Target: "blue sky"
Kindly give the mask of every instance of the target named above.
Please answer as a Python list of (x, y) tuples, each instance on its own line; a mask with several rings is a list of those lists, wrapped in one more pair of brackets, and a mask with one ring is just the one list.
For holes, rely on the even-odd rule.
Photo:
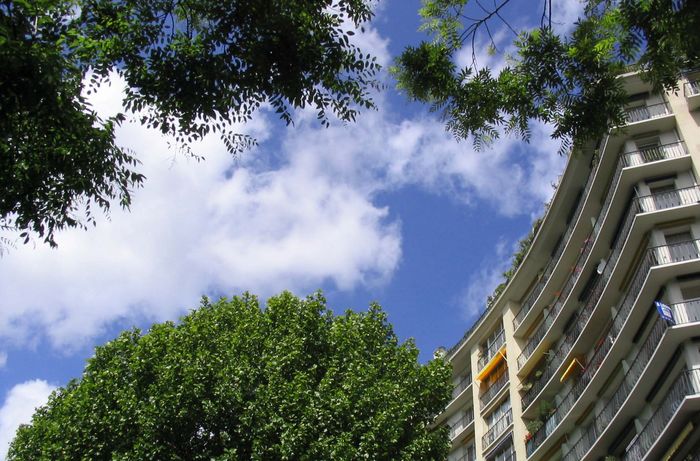
[[(453, 345), (481, 312), (485, 300), (507, 267), (516, 241), (527, 233), (549, 197), (566, 160), (557, 155), (558, 145), (549, 138), (547, 126), (536, 126), (530, 145), (506, 137), (484, 152), (475, 152), (471, 143), (452, 140), (436, 115), (396, 94), (391, 79), (385, 74), (387, 88), (375, 97), (380, 110), (363, 112), (355, 124), (319, 127), (312, 112), (298, 111), (294, 128), (288, 128), (264, 109), (243, 130), (258, 137), (261, 146), (232, 160), (218, 139), (208, 139), (194, 148), (207, 158), (201, 163), (169, 151), (166, 139), (135, 124), (124, 125), (117, 134), (119, 142), (137, 152), (148, 181), (135, 194), (130, 214), (114, 209), (110, 220), (102, 219), (89, 231), (71, 230), (58, 235), (55, 251), (38, 242), (13, 248), (0, 262), (0, 461), (16, 425), (24, 421), (52, 389), (79, 375), (93, 348), (133, 325), (145, 328), (154, 322), (177, 318), (198, 304), (201, 294), (230, 296), (248, 290), (264, 298), (286, 289), (303, 296), (321, 287), (334, 310), (365, 309), (372, 300), (380, 302), (401, 339), (414, 338), (425, 361), (436, 347)], [(373, 52), (386, 67), (406, 44), (417, 43), (423, 35), (417, 33), (419, 0), (387, 0), (379, 6), (376, 19), (356, 38), (359, 45)], [(104, 114), (119, 110), (120, 82), (116, 79), (93, 99), (94, 106)], [(516, 27), (539, 19), (539, 11), (525, 10), (527, 2), (515, 3), (509, 14)], [(575, 0), (561, 2), (555, 16), (563, 25), (575, 18), (582, 6)], [(487, 56), (484, 42), (478, 48), (480, 65), (502, 66), (501, 56)], [(498, 43), (506, 49), (513, 38), (497, 30)], [(465, 65), (472, 50), (464, 50)]]

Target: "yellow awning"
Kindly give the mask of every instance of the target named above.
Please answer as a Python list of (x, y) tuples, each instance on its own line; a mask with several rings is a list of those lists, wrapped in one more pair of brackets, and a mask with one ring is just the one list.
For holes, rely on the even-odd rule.
[(505, 359), (506, 352), (506, 348), (505, 343), (501, 348), (479, 373), (476, 377), (476, 381), (483, 381), (500, 362)]
[(576, 368), (577, 365), (581, 367), (581, 369), (584, 369), (584, 365), (582, 364), (580, 358), (578, 357), (574, 357), (562, 375), (560, 379), (560, 383), (561, 382), (565, 381)]

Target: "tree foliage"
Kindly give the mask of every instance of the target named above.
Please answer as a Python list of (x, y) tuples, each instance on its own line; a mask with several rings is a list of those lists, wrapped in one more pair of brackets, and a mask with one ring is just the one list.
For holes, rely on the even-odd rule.
[(366, 0), (260, 0), (255, 2), (235, 0), (125, 0), (0, 0), (0, 167), (0, 224), (34, 232), (54, 246), (54, 231), (93, 222), (90, 205), (108, 211), (111, 199), (128, 208), (132, 189), (143, 183), (134, 155), (115, 144), (114, 128), (125, 119), (124, 113), (103, 121), (92, 111), (85, 97), (116, 71), (127, 82), (125, 108), (144, 124), (176, 138), (178, 145), (189, 152), (189, 143), (214, 132), (219, 134), (233, 154), (255, 143), (251, 137), (233, 131), (232, 123), (244, 123), (265, 103), (290, 125), (294, 108), (312, 107), (325, 126), (333, 116), (347, 122), (355, 119), (358, 108), (374, 107), (368, 91), (377, 84), (374, 77), (378, 69), (375, 58), (362, 52), (349, 40), (354, 31), (373, 16)]
[[(562, 152), (601, 136), (609, 127), (624, 122), (623, 106), (626, 96), (617, 77), (633, 64), (656, 90), (675, 90), (681, 71), (700, 64), (700, 6), (697, 0), (585, 0), (585, 12), (568, 35), (555, 33), (550, 15), (557, 0), (543, 0), (542, 24), (532, 30), (514, 31), (503, 15), (503, 10), (512, 0), (500, 0), (487, 9), (488, 2), (461, 0), (425, 0), (421, 11), (424, 21), (422, 28), (435, 36), (433, 41), (407, 47), (397, 59), (393, 70), (398, 80), (398, 86), (414, 99), (430, 103), (433, 109), (442, 113), (448, 130), (458, 138), (473, 136), (477, 148), (498, 137), (502, 131), (514, 133), (528, 141), (532, 119), (555, 125), (553, 137), (562, 140)], [(516, 33), (517, 54), (508, 58), (506, 67), (498, 72), (478, 67), (475, 61), (462, 69), (455, 64), (455, 56), (462, 48), (472, 46), (472, 57), (481, 32), (495, 46), (493, 35), (494, 21)]]
[(399, 343), (379, 305), (373, 304), (367, 312), (333, 316), (320, 293), (303, 300), (286, 293), (270, 299), (263, 310), (251, 294), (211, 303), (207, 299), (177, 325), (169, 322), (153, 326), (146, 335), (132, 329), (97, 349), (80, 378), (53, 393), (47, 405), (38, 409), (29, 425), (21, 426), (9, 450), (8, 460), (140, 460), (147, 459), (170, 460), (440, 460), (446, 457), (449, 446), (446, 428), (429, 429), (433, 418), (448, 403), (451, 389), (449, 366), (439, 359), (420, 366), (417, 361), (418, 351), (412, 342)]

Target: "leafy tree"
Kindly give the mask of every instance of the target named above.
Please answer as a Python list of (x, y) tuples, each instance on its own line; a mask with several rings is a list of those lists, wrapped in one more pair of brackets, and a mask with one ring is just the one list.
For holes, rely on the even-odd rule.
[(93, 222), (91, 205), (108, 212), (112, 199), (128, 208), (131, 190), (143, 183), (134, 154), (119, 147), (114, 140), (114, 128), (125, 119), (124, 113), (103, 121), (92, 111), (85, 97), (106, 80), (111, 71), (119, 73), (127, 83), (125, 107), (138, 121), (175, 137), (179, 147), (190, 153), (189, 144), (212, 132), (218, 133), (233, 154), (255, 143), (251, 137), (233, 132), (231, 123), (244, 123), (266, 103), (288, 124), (292, 123), (292, 108), (312, 107), (325, 126), (332, 117), (352, 122), (359, 108), (374, 107), (368, 91), (377, 84), (374, 77), (378, 69), (375, 58), (364, 53), (349, 41), (352, 32), (373, 16), (366, 0), (254, 0), (201, 0), (194, 2), (182, 0), (0, 0), (0, 148), (0, 227), (22, 229), (26, 241), (32, 231), (54, 246), (54, 231)]
[(169, 322), (153, 326), (146, 335), (132, 329), (96, 350), (81, 378), (54, 392), (47, 405), (37, 410), (30, 425), (21, 426), (9, 450), (9, 460), (148, 459), (171, 460), (416, 460), (445, 459), (449, 446), (446, 427), (430, 429), (432, 419), (448, 402), (451, 389), (449, 366), (439, 359), (420, 366), (417, 362), (418, 352), (413, 342), (399, 343), (379, 305), (372, 304), (367, 312), (333, 316), (320, 293), (302, 300), (286, 292), (269, 300), (264, 310), (251, 294), (211, 303), (207, 299), (177, 325)]
[[(515, 31), (504, 17), (504, 9), (512, 0), (501, 0), (493, 3), (463, 0), (425, 0), (420, 13), (424, 19), (423, 29), (434, 35), (435, 41), (407, 47), (397, 60), (393, 70), (398, 80), (398, 86), (414, 99), (430, 103), (433, 109), (442, 113), (448, 130), (458, 138), (473, 136), (477, 148), (499, 136), (501, 131), (515, 133), (528, 141), (532, 119), (554, 124), (553, 138), (562, 139), (562, 152), (603, 135), (608, 128), (624, 121), (623, 106), (626, 96), (617, 77), (633, 64), (656, 90), (675, 90), (681, 71), (700, 65), (700, 3), (696, 0), (585, 0), (585, 16), (580, 18), (569, 35), (557, 34), (552, 27), (552, 0), (543, 0), (541, 24), (533, 30)], [(497, 49), (491, 34), (496, 22), (515, 33), (516, 55), (509, 57), (505, 68), (496, 73), (487, 68), (479, 68), (474, 61), (463, 69), (455, 65), (455, 55), (461, 48), (472, 46), (472, 57), (481, 33), (490, 41), (492, 51)]]

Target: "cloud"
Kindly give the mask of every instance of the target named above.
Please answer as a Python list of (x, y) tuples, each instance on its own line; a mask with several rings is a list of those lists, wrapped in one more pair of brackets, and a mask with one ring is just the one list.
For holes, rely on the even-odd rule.
[(568, 34), (573, 30), (575, 23), (584, 14), (585, 2), (582, 0), (564, 0), (557, 3), (552, 13), (552, 24), (555, 32), (561, 34)]
[(26, 424), (31, 422), (31, 418), (36, 408), (46, 403), (50, 394), (55, 388), (42, 380), (33, 380), (15, 385), (6, 395), (5, 400), (0, 410), (0, 461), (4, 461), (9, 445), (13, 438), (18, 427), (22, 424)]
[[(324, 130), (303, 110), (295, 128), (285, 131), (270, 122), (264, 109), (243, 130), (264, 141), (262, 146), (233, 160), (216, 138), (208, 138), (194, 148), (207, 158), (201, 163), (173, 152), (161, 134), (128, 122), (117, 131), (118, 141), (138, 153), (147, 179), (144, 188), (134, 192), (131, 212), (113, 209), (110, 220), (100, 219), (95, 229), (63, 231), (58, 237), (59, 249), (21, 246), (4, 256), (0, 269), (0, 340), (25, 345), (46, 337), (55, 348), (69, 353), (98, 335), (118, 321), (159, 321), (176, 318), (194, 305), (202, 294), (229, 295), (246, 289), (266, 297), (287, 288), (302, 294), (326, 284), (345, 291), (388, 284), (402, 260), (400, 217), (393, 217), (387, 208), (376, 203), (378, 195), (413, 186), (468, 206), (484, 202), (505, 216), (535, 213), (552, 194), (550, 185), (564, 164), (546, 126), (534, 125), (532, 144), (526, 149), (518, 139), (504, 137), (484, 152), (475, 152), (470, 142), (456, 142), (445, 130), (442, 122), (425, 114), (406, 119), (393, 112), (385, 94), (377, 100), (380, 111), (365, 111), (355, 124), (338, 124)], [(116, 81), (92, 98), (95, 108), (105, 115), (118, 110), (122, 86)], [(387, 41), (369, 27), (359, 39), (369, 41), (378, 56), (388, 55)]]
[(510, 267), (514, 246), (509, 246), (505, 240), (501, 240), (494, 250), (494, 254), (485, 259), (480, 266), (480, 270), (470, 276), (467, 285), (459, 299), (457, 304), (461, 305), (464, 318), (468, 320), (473, 320), (479, 316), (485, 310), (487, 298), (492, 294), (494, 290), (500, 283), (504, 281), (503, 273)]
[[(400, 227), (388, 219), (388, 209), (374, 205), (366, 194), (294, 160), (295, 152), (287, 153), (293, 159), (274, 168), (254, 158), (265, 153), (253, 150), (234, 161), (215, 138), (195, 147), (207, 157), (203, 163), (171, 152), (165, 138), (138, 125), (126, 124), (117, 134), (119, 142), (141, 154), (141, 169), (147, 178), (145, 187), (134, 192), (131, 212), (114, 209), (110, 220), (103, 219), (90, 231), (71, 230), (58, 235), (59, 249), (53, 250), (39, 243), (36, 249), (22, 246), (6, 255), (0, 268), (0, 290), (3, 294), (0, 321), (0, 337), (20, 344), (37, 336), (47, 336), (54, 347), (69, 351), (103, 332), (110, 323), (123, 319), (161, 320), (174, 318), (195, 305), (202, 293), (227, 294), (249, 290), (265, 296), (287, 289), (299, 292), (311, 291), (328, 282), (342, 290), (387, 283), (401, 258)], [(106, 112), (113, 108), (120, 94), (115, 85), (95, 101), (95, 107)], [(269, 135), (263, 118), (245, 128), (260, 138)]]

